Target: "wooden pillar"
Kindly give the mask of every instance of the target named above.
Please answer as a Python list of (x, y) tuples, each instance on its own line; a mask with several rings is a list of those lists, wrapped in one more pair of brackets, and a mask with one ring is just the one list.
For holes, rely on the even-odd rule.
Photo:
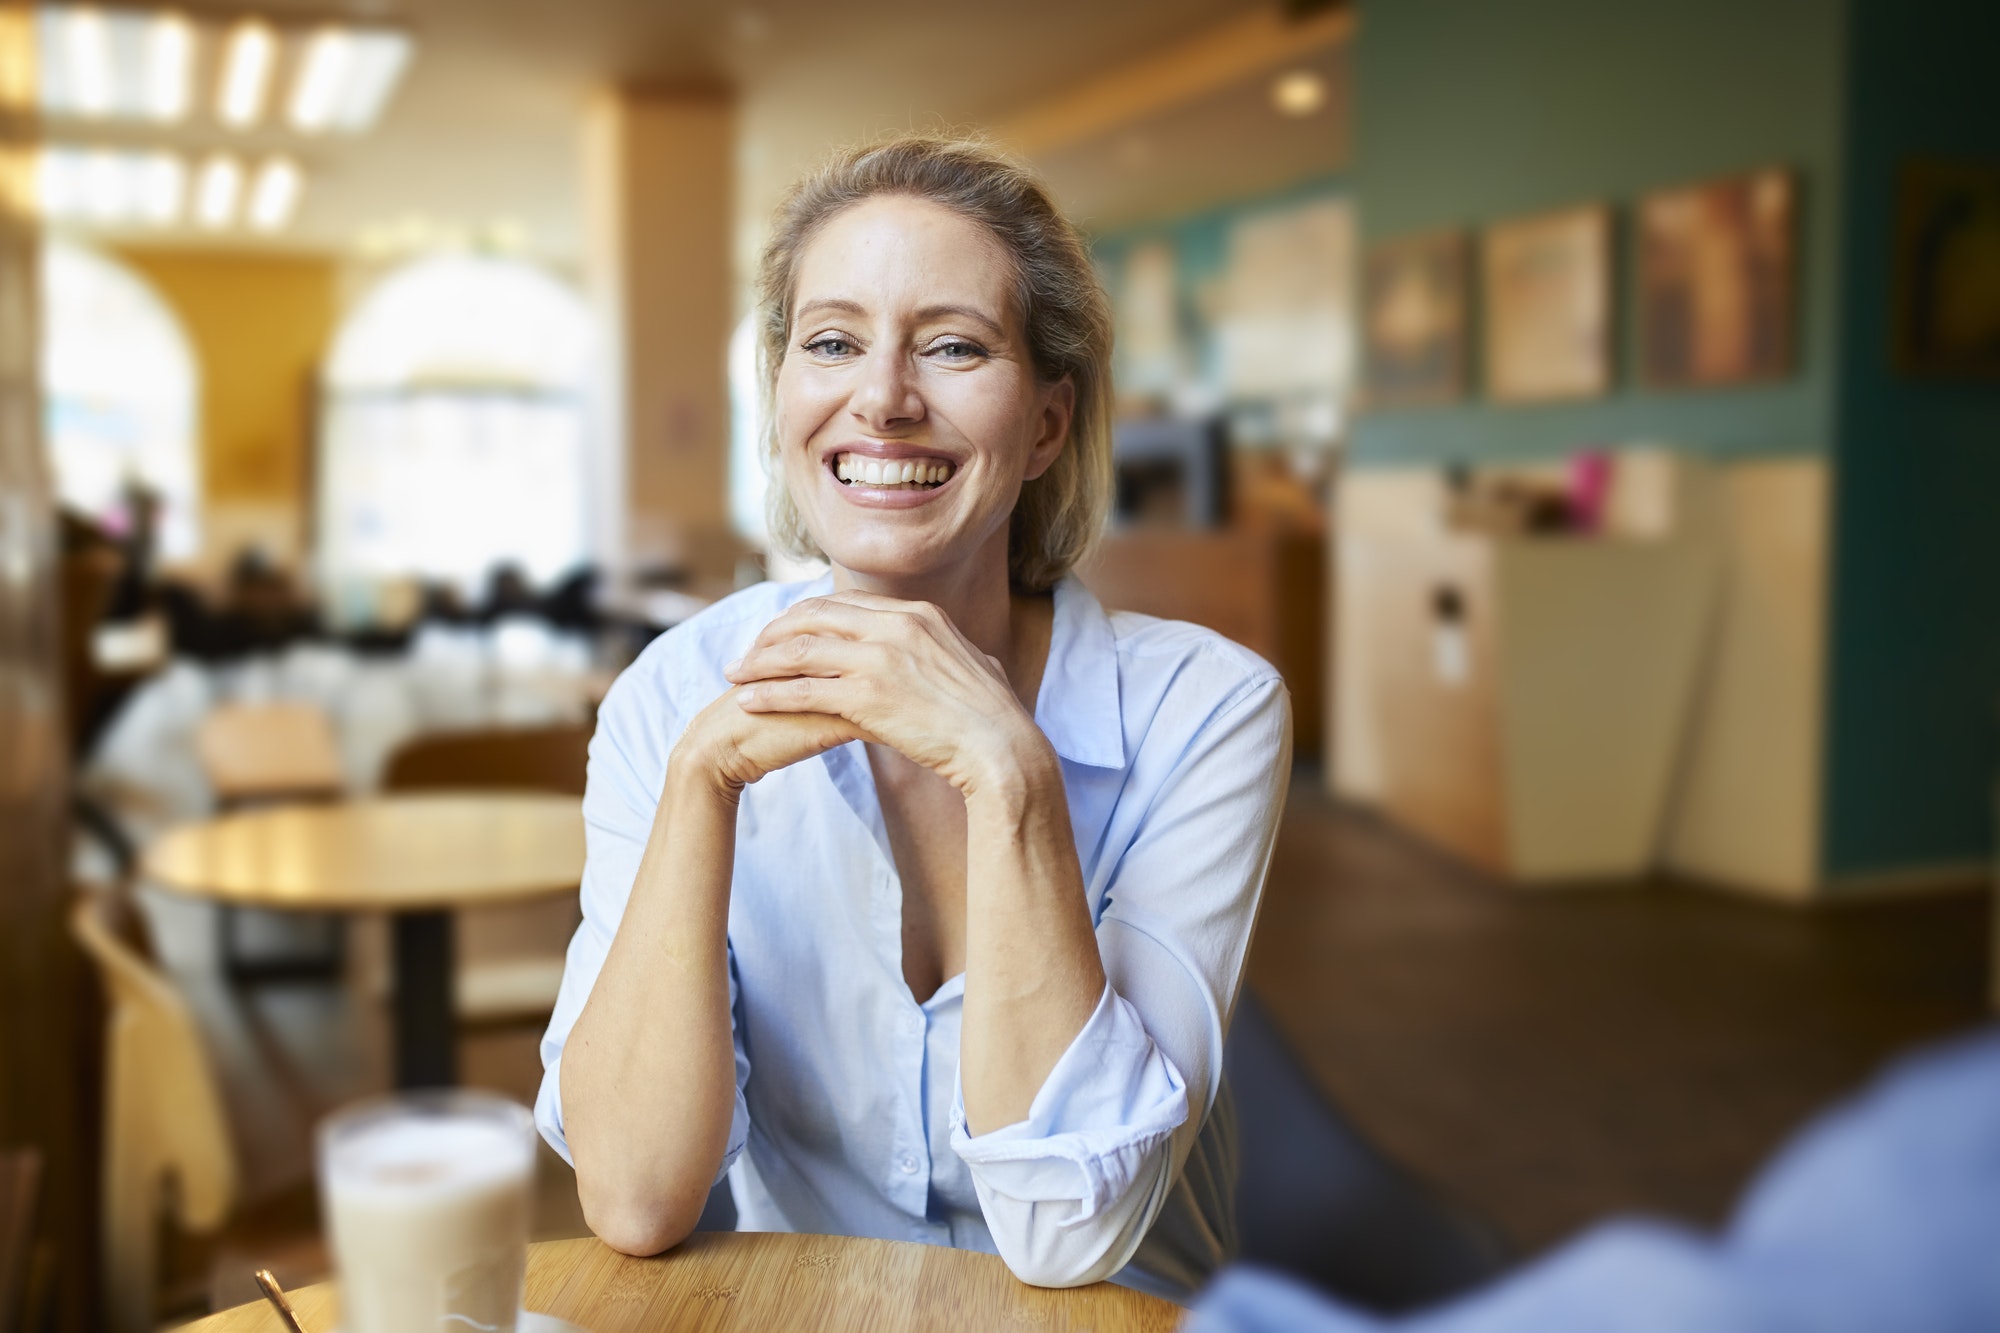
[(86, 1093), (95, 1073), (89, 981), (66, 929), (65, 861), (68, 843), (68, 761), (59, 666), (55, 509), (41, 441), (37, 330), (37, 230), (29, 212), (34, 86), (32, 8), (12, 0), (0, 0), (0, 1148), (31, 1147), (43, 1158), (37, 1244), (55, 1265), (43, 1273), (62, 1329), (91, 1327), (96, 1118)]
[(587, 219), (586, 282), (599, 322), (601, 380), (595, 396), (595, 554), (601, 563), (623, 574), (678, 567), (705, 577), (726, 577), (734, 556), (727, 515), (729, 412), (726, 351), (736, 303), (732, 266), (735, 112), (730, 96), (712, 91), (621, 91), (600, 96), (587, 113), (585, 147)]

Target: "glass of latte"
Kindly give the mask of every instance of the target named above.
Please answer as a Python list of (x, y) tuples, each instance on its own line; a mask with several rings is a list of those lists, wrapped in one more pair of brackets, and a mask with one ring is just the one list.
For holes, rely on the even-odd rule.
[(490, 1093), (451, 1091), (397, 1095), (348, 1107), (322, 1121), (317, 1140), (322, 1204), (338, 1273), (343, 1333), (436, 1333), (441, 1329), (514, 1330), (521, 1307), (536, 1135), (528, 1109)]

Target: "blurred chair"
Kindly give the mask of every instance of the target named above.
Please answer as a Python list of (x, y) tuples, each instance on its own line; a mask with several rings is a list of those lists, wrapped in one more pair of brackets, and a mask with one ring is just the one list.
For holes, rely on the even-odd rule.
[(1315, 1087), (1251, 992), (1243, 990), (1225, 1048), (1225, 1065), (1237, 1108), (1240, 1161), (1238, 1216), (1241, 1259), (1296, 1275), (1349, 1303), (1383, 1314), (1399, 1313), (1445, 1300), (1499, 1277), (1511, 1261), (1508, 1246), (1494, 1228), (1438, 1193), (1375, 1149)]
[[(71, 932), (98, 972), (106, 1000), (101, 1232), (102, 1327), (113, 1333), (150, 1333), (164, 1317), (202, 1312), (210, 1274), (237, 1267), (271, 1265), (292, 1281), (314, 1276), (326, 1267), (308, 1206), (300, 1209), (298, 1194), (281, 1195), (259, 1210), (241, 1210), (239, 1176), (223, 1097), (198, 1026), (177, 987), (155, 964), (144, 922), (134, 903), (122, 891), (88, 887), (79, 891), (71, 912)], [(298, 1267), (282, 1262), (287, 1253), (306, 1257)]]
[(335, 732), (327, 714), (318, 706), (290, 701), (259, 704), (226, 704), (216, 707), (199, 723), (196, 748), (219, 805), (226, 809), (287, 800), (337, 799), (346, 788)]
[[(202, 718), (195, 732), (195, 749), (219, 808), (229, 810), (282, 802), (336, 800), (344, 794), (346, 784), (338, 745), (329, 715), (316, 705), (294, 702), (219, 705)], [(224, 973), (235, 980), (287, 977), (330, 977), (339, 973), (343, 955), (343, 923), (339, 915), (253, 912), (224, 905), (217, 911), (218, 947)], [(260, 922), (260, 935), (303, 946), (251, 954), (243, 950), (238, 925), (245, 917)]]
[[(459, 911), (456, 1006), (461, 1022), (480, 1025), (539, 1024), (547, 1019), (559, 989), (567, 944), (580, 919), (575, 897)], [(410, 739), (391, 755), (382, 785), (388, 791), (523, 790), (556, 792), (581, 797), (584, 789), (590, 731), (580, 725), (435, 732)]]

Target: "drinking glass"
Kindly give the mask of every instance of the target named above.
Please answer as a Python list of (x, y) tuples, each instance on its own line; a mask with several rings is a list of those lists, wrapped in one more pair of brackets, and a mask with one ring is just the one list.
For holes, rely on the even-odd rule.
[(397, 1094), (344, 1108), (322, 1121), (318, 1133), (318, 1166), (322, 1203), (339, 1281), (344, 1333), (514, 1333), (522, 1301), (535, 1143), (532, 1115), (526, 1108), (497, 1095), (466, 1090)]

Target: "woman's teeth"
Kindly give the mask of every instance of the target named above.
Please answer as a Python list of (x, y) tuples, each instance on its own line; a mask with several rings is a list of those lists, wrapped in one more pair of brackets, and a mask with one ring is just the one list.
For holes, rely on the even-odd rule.
[(939, 461), (881, 459), (852, 454), (840, 454), (835, 459), (836, 477), (843, 482), (859, 482), (873, 486), (890, 487), (927, 488), (941, 484), (953, 475), (955, 468), (951, 463)]

